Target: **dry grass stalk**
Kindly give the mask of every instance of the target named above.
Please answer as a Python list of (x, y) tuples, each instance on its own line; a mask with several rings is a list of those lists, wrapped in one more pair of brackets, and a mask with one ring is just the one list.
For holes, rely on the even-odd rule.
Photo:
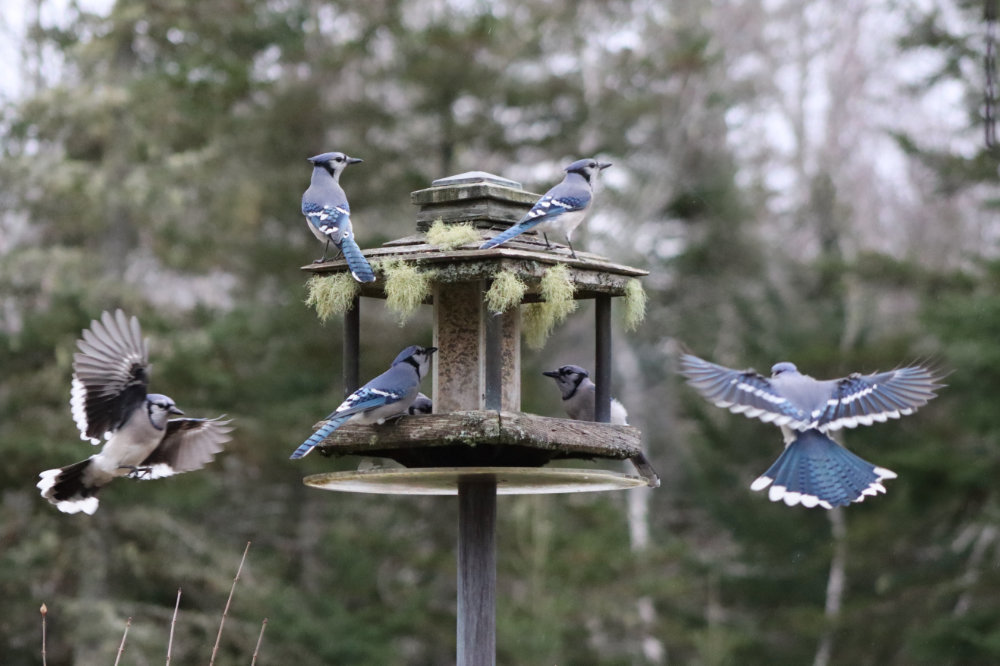
[(181, 597), (181, 588), (178, 588), (174, 612), (172, 617), (167, 649), (166, 662), (166, 666), (169, 666), (171, 659), (172, 645), (174, 637), (174, 632), (179, 609), (179, 605)]
[(125, 648), (125, 644), (128, 632), (132, 621), (132, 617), (128, 617), (125, 628), (121, 642), (115, 659), (114, 666), (119, 666), (120, 660)]
[(228, 614), (235, 589), (237, 583), (245, 561), (251, 542), (248, 541), (246, 546), (239, 566), (233, 581), (229, 596), (221, 619), (219, 628), (214, 646), (211, 655), (209, 666), (213, 665), (217, 654), (225, 621)]
[(262, 624), (258, 639), (255, 648), (252, 658), (251, 666), (255, 666), (259, 652), (262, 641), (263, 634), (268, 622), (267, 618), (264, 618)]

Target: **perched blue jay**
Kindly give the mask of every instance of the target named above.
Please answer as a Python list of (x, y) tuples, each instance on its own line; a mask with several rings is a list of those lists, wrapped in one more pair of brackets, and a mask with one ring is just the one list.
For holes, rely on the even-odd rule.
[(168, 396), (146, 392), (149, 378), (148, 342), (143, 339), (138, 321), (117, 310), (114, 315), (104, 311), (100, 321), (93, 321), (77, 343), (78, 351), (74, 356), (70, 406), (73, 417), (83, 439), (95, 444), (105, 442), (101, 451), (87, 459), (63, 468), (44, 471), (38, 484), (41, 494), (63, 512), (92, 514), (98, 509), (98, 491), (117, 477), (126, 476), (142, 479), (159, 478), (200, 468), (212, 460), (230, 438), (230, 421), (218, 419), (169, 418), (183, 413)]
[[(562, 395), (563, 406), (570, 419), (585, 421), (595, 421), (596, 386), (590, 378), (587, 370), (577, 365), (565, 365), (556, 370), (542, 372), (546, 376), (553, 378)], [(640, 453), (631, 458), (637, 469), (654, 487), (659, 485), (659, 477), (644, 454)], [(610, 423), (614, 425), (628, 425), (626, 408), (616, 399), (612, 398), (610, 408)]]
[(427, 415), (432, 413), (433, 409), (433, 404), (431, 399), (420, 391), (408, 410), (408, 415)]
[(388, 419), (407, 414), (410, 407), (417, 397), (420, 381), (428, 372), (435, 347), (409, 346), (398, 354), (390, 368), (351, 394), (331, 413), (327, 416), (323, 425), (292, 453), (290, 459), (298, 459), (307, 455), (310, 451), (344, 423), (353, 422), (362, 424), (383, 423)]
[(365, 258), (355, 240), (351, 222), (349, 204), (345, 193), (339, 183), (340, 175), (348, 165), (363, 162), (358, 158), (353, 158), (339, 152), (328, 152), (307, 159), (314, 166), (309, 188), (303, 193), (301, 209), (313, 234), (325, 243), (323, 256), (313, 263), (326, 261), (326, 254), (331, 241), (344, 257), (353, 277), (363, 283), (374, 281), (375, 277), (371, 267)]
[[(587, 370), (579, 366), (573, 365), (565, 365), (554, 371), (546, 371), (541, 374), (553, 378), (562, 395), (563, 406), (570, 419), (586, 421), (595, 421), (595, 408), (596, 386), (590, 378)], [(627, 425), (627, 412), (624, 406), (616, 399), (611, 399), (610, 423), (617, 425)]]
[(519, 222), (481, 245), (479, 249), (488, 249), (501, 244), (527, 231), (534, 229), (542, 233), (547, 248), (551, 247), (547, 237), (547, 231), (559, 231), (566, 237), (572, 256), (576, 257), (571, 241), (572, 233), (588, 214), (600, 171), (612, 165), (593, 159), (580, 159), (565, 167), (567, 174), (563, 180), (543, 195)]
[(820, 506), (828, 509), (859, 501), (886, 490), (881, 482), (898, 476), (893, 472), (865, 461), (847, 450), (826, 434), (832, 431), (880, 422), (910, 414), (936, 396), (935, 391), (943, 386), (935, 372), (920, 365), (867, 375), (855, 373), (843, 378), (821, 381), (800, 373), (794, 364), (784, 361), (773, 366), (771, 378), (767, 378), (752, 370), (738, 371), (714, 364), (685, 353), (680, 360), (680, 371), (694, 388), (713, 404), (782, 427), (786, 447), (775, 463), (750, 486), (756, 492), (770, 486), (769, 497), (772, 501), (783, 500), (787, 505)]

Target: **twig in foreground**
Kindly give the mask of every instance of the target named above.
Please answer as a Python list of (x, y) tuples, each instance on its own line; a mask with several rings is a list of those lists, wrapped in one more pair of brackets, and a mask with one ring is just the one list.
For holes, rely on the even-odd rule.
[(170, 630), (167, 649), (166, 660), (166, 666), (169, 666), (171, 660), (172, 644), (174, 636), (174, 632), (178, 613), (181, 596), (181, 588), (179, 588), (177, 594), (175, 609), (173, 613)]
[(46, 645), (46, 625), (47, 607), (45, 603), (42, 603), (40, 610), (42, 622), (42, 643), (41, 648), (42, 666), (47, 666)]
[(268, 622), (267, 618), (264, 618), (262, 624), (259, 636), (255, 648), (254, 652), (252, 656), (251, 666), (255, 666), (262, 640), (263, 634)]
[(113, 666), (118, 666), (122, 655), (124, 650), (126, 639), (128, 632), (132, 619), (130, 616), (127, 620), (121, 643), (119, 647), (115, 661)]
[(220, 626), (217, 635), (216, 641), (212, 651), (209, 666), (213, 666), (220, 642), (224, 624), (228, 613), (235, 589), (237, 583), (245, 561), (251, 542), (248, 541), (239, 566), (233, 581), (230, 593), (220, 622)]

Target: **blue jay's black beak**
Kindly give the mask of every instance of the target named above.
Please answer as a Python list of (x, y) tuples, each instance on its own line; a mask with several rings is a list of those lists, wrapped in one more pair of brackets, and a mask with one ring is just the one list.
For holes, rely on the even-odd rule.
[(431, 354), (435, 353), (438, 349), (437, 347), (427, 347), (426, 349), (426, 353)]
[(560, 372), (556, 370), (557, 371), (543, 371), (543, 373), (542, 374), (549, 377), (556, 378), (560, 376)]
[(347, 164), (352, 164), (359, 163), (363, 162), (363, 160), (359, 158), (348, 157), (346, 160)]
[(184, 415), (184, 412), (175, 406), (171, 406), (169, 410), (169, 413), (179, 415)]
[(613, 165), (610, 162), (608, 163), (598, 163), (599, 170), (603, 170)]

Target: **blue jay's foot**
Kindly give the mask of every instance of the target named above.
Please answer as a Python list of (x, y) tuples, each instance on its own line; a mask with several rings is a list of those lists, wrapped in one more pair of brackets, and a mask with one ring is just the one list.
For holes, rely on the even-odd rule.
[(394, 424), (396, 423), (409, 413), (405, 412), (390, 416), (380, 419), (376, 422), (377, 425)]
[(567, 241), (572, 258), (577, 259), (577, 256), (571, 242), (567, 238)]
[(130, 478), (142, 479), (150, 475), (152, 471), (152, 467), (148, 466), (120, 466), (119, 469), (125, 469), (130, 470), (127, 476)]

